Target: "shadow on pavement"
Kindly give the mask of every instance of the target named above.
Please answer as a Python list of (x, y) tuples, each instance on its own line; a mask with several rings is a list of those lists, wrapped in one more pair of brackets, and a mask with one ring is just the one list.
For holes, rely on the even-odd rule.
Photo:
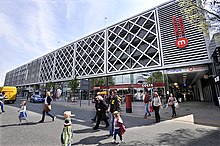
[(88, 128), (86, 129), (75, 130), (72, 132), (77, 134), (82, 133), (94, 133), (100, 131), (99, 129), (95, 130), (91, 129), (93, 128)]
[[(101, 144), (100, 142), (97, 146), (112, 146), (119, 145), (119, 143), (119, 142), (114, 143), (114, 144), (110, 142), (108, 143)], [(125, 145), (125, 142), (124, 144), (120, 144), (121, 145)]]
[(28, 123), (14, 124), (10, 124), (6, 125), (8, 124), (4, 125), (0, 125), (0, 127), (8, 127), (19, 126), (32, 125), (40, 124), (37, 122), (28, 122)]
[(188, 129), (182, 129), (176, 130), (171, 133), (166, 133), (158, 134), (158, 137), (156, 142), (155, 145), (177, 145), (192, 146), (190, 145), (197, 146), (216, 146), (220, 144), (219, 138), (220, 136), (220, 130), (209, 130), (202, 128), (198, 128), (194, 130)]
[(103, 135), (99, 136), (92, 136), (82, 139), (78, 142), (77, 143), (73, 143), (70, 145), (81, 145), (79, 144), (86, 145), (95, 145), (101, 141), (105, 139), (108, 139), (109, 138), (108, 135)]

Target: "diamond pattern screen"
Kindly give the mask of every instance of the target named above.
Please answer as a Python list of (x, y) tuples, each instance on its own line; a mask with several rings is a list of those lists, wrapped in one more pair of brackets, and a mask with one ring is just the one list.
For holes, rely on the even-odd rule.
[(109, 28), (108, 31), (108, 72), (115, 72), (123, 70), (145, 68), (161, 65), (160, 60), (160, 56), (158, 44), (157, 30), (155, 16), (155, 11), (151, 11), (135, 17), (126, 21), (120, 23)]
[(60, 49), (57, 51), (56, 52), (56, 56), (54, 70), (54, 80), (57, 80), (66, 78), (70, 78), (72, 77), (73, 65), (74, 55), (74, 51), (72, 47), (74, 46), (71, 45)]
[(105, 45), (105, 35), (104, 31), (101, 31), (81, 40), (76, 43), (76, 57), (75, 72), (76, 76), (85, 76), (92, 75), (103, 74), (104, 73), (104, 69), (105, 63), (104, 65)]
[(53, 69), (54, 65), (55, 53), (51, 53), (49, 54), (48, 54), (42, 57), (41, 67), (40, 74), (40, 82), (49, 81), (53, 79)]

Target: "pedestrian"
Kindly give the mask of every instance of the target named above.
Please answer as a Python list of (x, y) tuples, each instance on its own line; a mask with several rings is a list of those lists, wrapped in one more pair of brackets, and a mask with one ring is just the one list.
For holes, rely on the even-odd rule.
[(110, 111), (110, 128), (109, 130), (110, 136), (113, 136), (114, 126), (114, 118), (113, 113), (116, 111), (120, 112), (120, 107), (121, 103), (120, 105), (120, 100), (119, 100), (117, 95), (117, 91), (112, 91), (111, 99), (110, 102), (108, 110), (109, 113)]
[(65, 111), (64, 114), (64, 125), (63, 130), (61, 134), (61, 142), (63, 145), (64, 146), (70, 146), (71, 144), (73, 134), (72, 131), (72, 127), (71, 116), (75, 116), (71, 114), (71, 111)]
[(154, 92), (154, 95), (152, 103), (153, 108), (155, 112), (156, 123), (159, 123), (160, 121), (160, 116), (159, 111), (161, 106), (161, 102), (160, 98), (158, 94), (158, 92)]
[(168, 99), (168, 105), (171, 106), (172, 110), (172, 117), (176, 116), (176, 112), (174, 103), (177, 102), (176, 96), (175, 98), (172, 93), (171, 93)]
[(147, 118), (147, 116), (151, 116), (151, 114), (149, 110), (150, 104), (150, 96), (148, 91), (145, 91), (144, 98), (145, 110), (145, 114), (144, 118)]
[(97, 99), (98, 93), (97, 96), (96, 95), (93, 99), (94, 104), (95, 102), (95, 106), (96, 112), (94, 118), (90, 119), (94, 122), (95, 122), (97, 118), (97, 108), (98, 100)]
[(118, 135), (120, 139), (120, 142), (118, 143), (123, 143), (123, 139), (122, 135), (123, 135), (125, 131), (125, 127), (123, 123), (123, 121), (118, 111), (116, 111), (113, 113), (114, 117), (114, 134), (113, 138), (112, 143), (116, 143), (116, 136)]
[(4, 99), (6, 99), (6, 98), (3, 93), (0, 93), (0, 101), (1, 111), (4, 112), (5, 112), (4, 107)]
[(45, 118), (45, 113), (51, 117), (52, 119), (52, 121), (54, 121), (56, 117), (49, 113), (52, 109), (51, 103), (52, 101), (52, 97), (51, 99), (50, 93), (48, 90), (46, 93), (46, 97), (44, 103), (44, 105), (42, 113), (42, 118), (39, 122), (39, 123), (43, 123)]
[(27, 110), (26, 105), (26, 101), (24, 101), (26, 100), (22, 101), (21, 106), (19, 111), (18, 109), (19, 114), (18, 119), (19, 117), (19, 126), (21, 124), (22, 120), (26, 120), (27, 123), (28, 121), (27, 115), (26, 108)]
[(99, 128), (100, 121), (103, 120), (105, 123), (107, 128), (109, 126), (109, 122), (108, 122), (106, 114), (106, 109), (107, 111), (108, 107), (106, 103), (103, 99), (101, 95), (99, 95), (95, 98), (97, 98), (97, 104), (96, 108), (97, 114), (97, 118), (96, 125), (92, 128), (95, 130)]

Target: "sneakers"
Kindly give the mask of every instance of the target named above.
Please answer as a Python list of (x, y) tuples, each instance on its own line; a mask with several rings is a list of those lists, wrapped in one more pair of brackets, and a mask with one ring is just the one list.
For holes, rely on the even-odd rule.
[(114, 138), (111, 143), (114, 144), (116, 143), (116, 140)]
[(119, 144), (124, 143), (124, 142), (125, 141), (121, 140), (120, 139)]

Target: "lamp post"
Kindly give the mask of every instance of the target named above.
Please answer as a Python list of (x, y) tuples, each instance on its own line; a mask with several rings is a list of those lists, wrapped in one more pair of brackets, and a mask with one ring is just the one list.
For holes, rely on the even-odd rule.
[(46, 83), (43, 79), (43, 85), (44, 97), (46, 97)]

